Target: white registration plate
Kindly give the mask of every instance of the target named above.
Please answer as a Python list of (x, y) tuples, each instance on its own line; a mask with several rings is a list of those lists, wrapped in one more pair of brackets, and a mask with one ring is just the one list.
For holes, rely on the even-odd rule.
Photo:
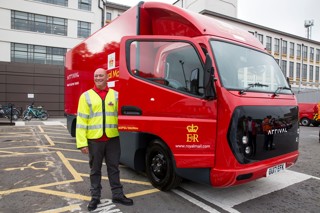
[(285, 170), (285, 163), (281, 164), (280, 164), (267, 169), (266, 177), (267, 175), (267, 177), (274, 174), (278, 173)]

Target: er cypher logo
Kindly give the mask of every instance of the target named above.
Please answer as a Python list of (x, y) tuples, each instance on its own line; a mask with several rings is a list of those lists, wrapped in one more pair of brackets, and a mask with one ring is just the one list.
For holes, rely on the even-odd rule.
[(197, 130), (198, 132), (199, 127), (197, 125), (191, 124), (192, 125), (188, 125), (186, 128), (188, 132), (186, 135), (187, 137), (186, 142), (199, 142), (198, 137)]

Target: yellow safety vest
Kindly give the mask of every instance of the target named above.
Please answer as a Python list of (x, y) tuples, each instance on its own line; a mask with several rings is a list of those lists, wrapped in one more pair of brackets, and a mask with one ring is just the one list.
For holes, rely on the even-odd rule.
[(105, 132), (108, 138), (111, 138), (119, 136), (118, 127), (118, 92), (112, 89), (109, 89), (104, 101), (92, 88), (82, 94), (79, 99), (77, 118), (76, 131), (76, 140), (77, 148), (80, 148), (88, 146), (88, 139), (97, 139), (102, 137), (104, 132)]

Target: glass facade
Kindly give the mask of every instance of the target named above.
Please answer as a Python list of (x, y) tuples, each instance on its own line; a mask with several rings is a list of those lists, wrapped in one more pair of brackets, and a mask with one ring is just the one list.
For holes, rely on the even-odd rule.
[(65, 56), (67, 49), (65, 48), (61, 48), (44, 46), (27, 44), (15, 43), (11, 43), (11, 61), (14, 62), (34, 63), (43, 64), (64, 65), (65, 57)]
[(35, 14), (17, 11), (12, 11), (11, 14), (11, 29), (23, 30), (28, 31), (43, 33), (59, 35), (67, 36), (67, 19), (42, 15)]
[(52, 4), (64, 6), (68, 6), (68, 0), (34, 0), (37, 1), (47, 3)]

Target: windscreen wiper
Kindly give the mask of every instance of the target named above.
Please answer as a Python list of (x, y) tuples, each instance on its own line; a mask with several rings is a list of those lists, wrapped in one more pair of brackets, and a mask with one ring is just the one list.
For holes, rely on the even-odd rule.
[(245, 88), (240, 91), (239, 92), (240, 95), (245, 94), (245, 92), (249, 90), (250, 88), (255, 87), (270, 87), (268, 85), (259, 83), (259, 82), (256, 83), (248, 84), (248, 87)]
[(292, 93), (292, 91), (290, 87), (285, 87), (287, 86), (281, 87), (281, 86), (277, 88), (273, 94), (273, 96), (278, 96), (278, 93), (282, 90), (290, 90)]

